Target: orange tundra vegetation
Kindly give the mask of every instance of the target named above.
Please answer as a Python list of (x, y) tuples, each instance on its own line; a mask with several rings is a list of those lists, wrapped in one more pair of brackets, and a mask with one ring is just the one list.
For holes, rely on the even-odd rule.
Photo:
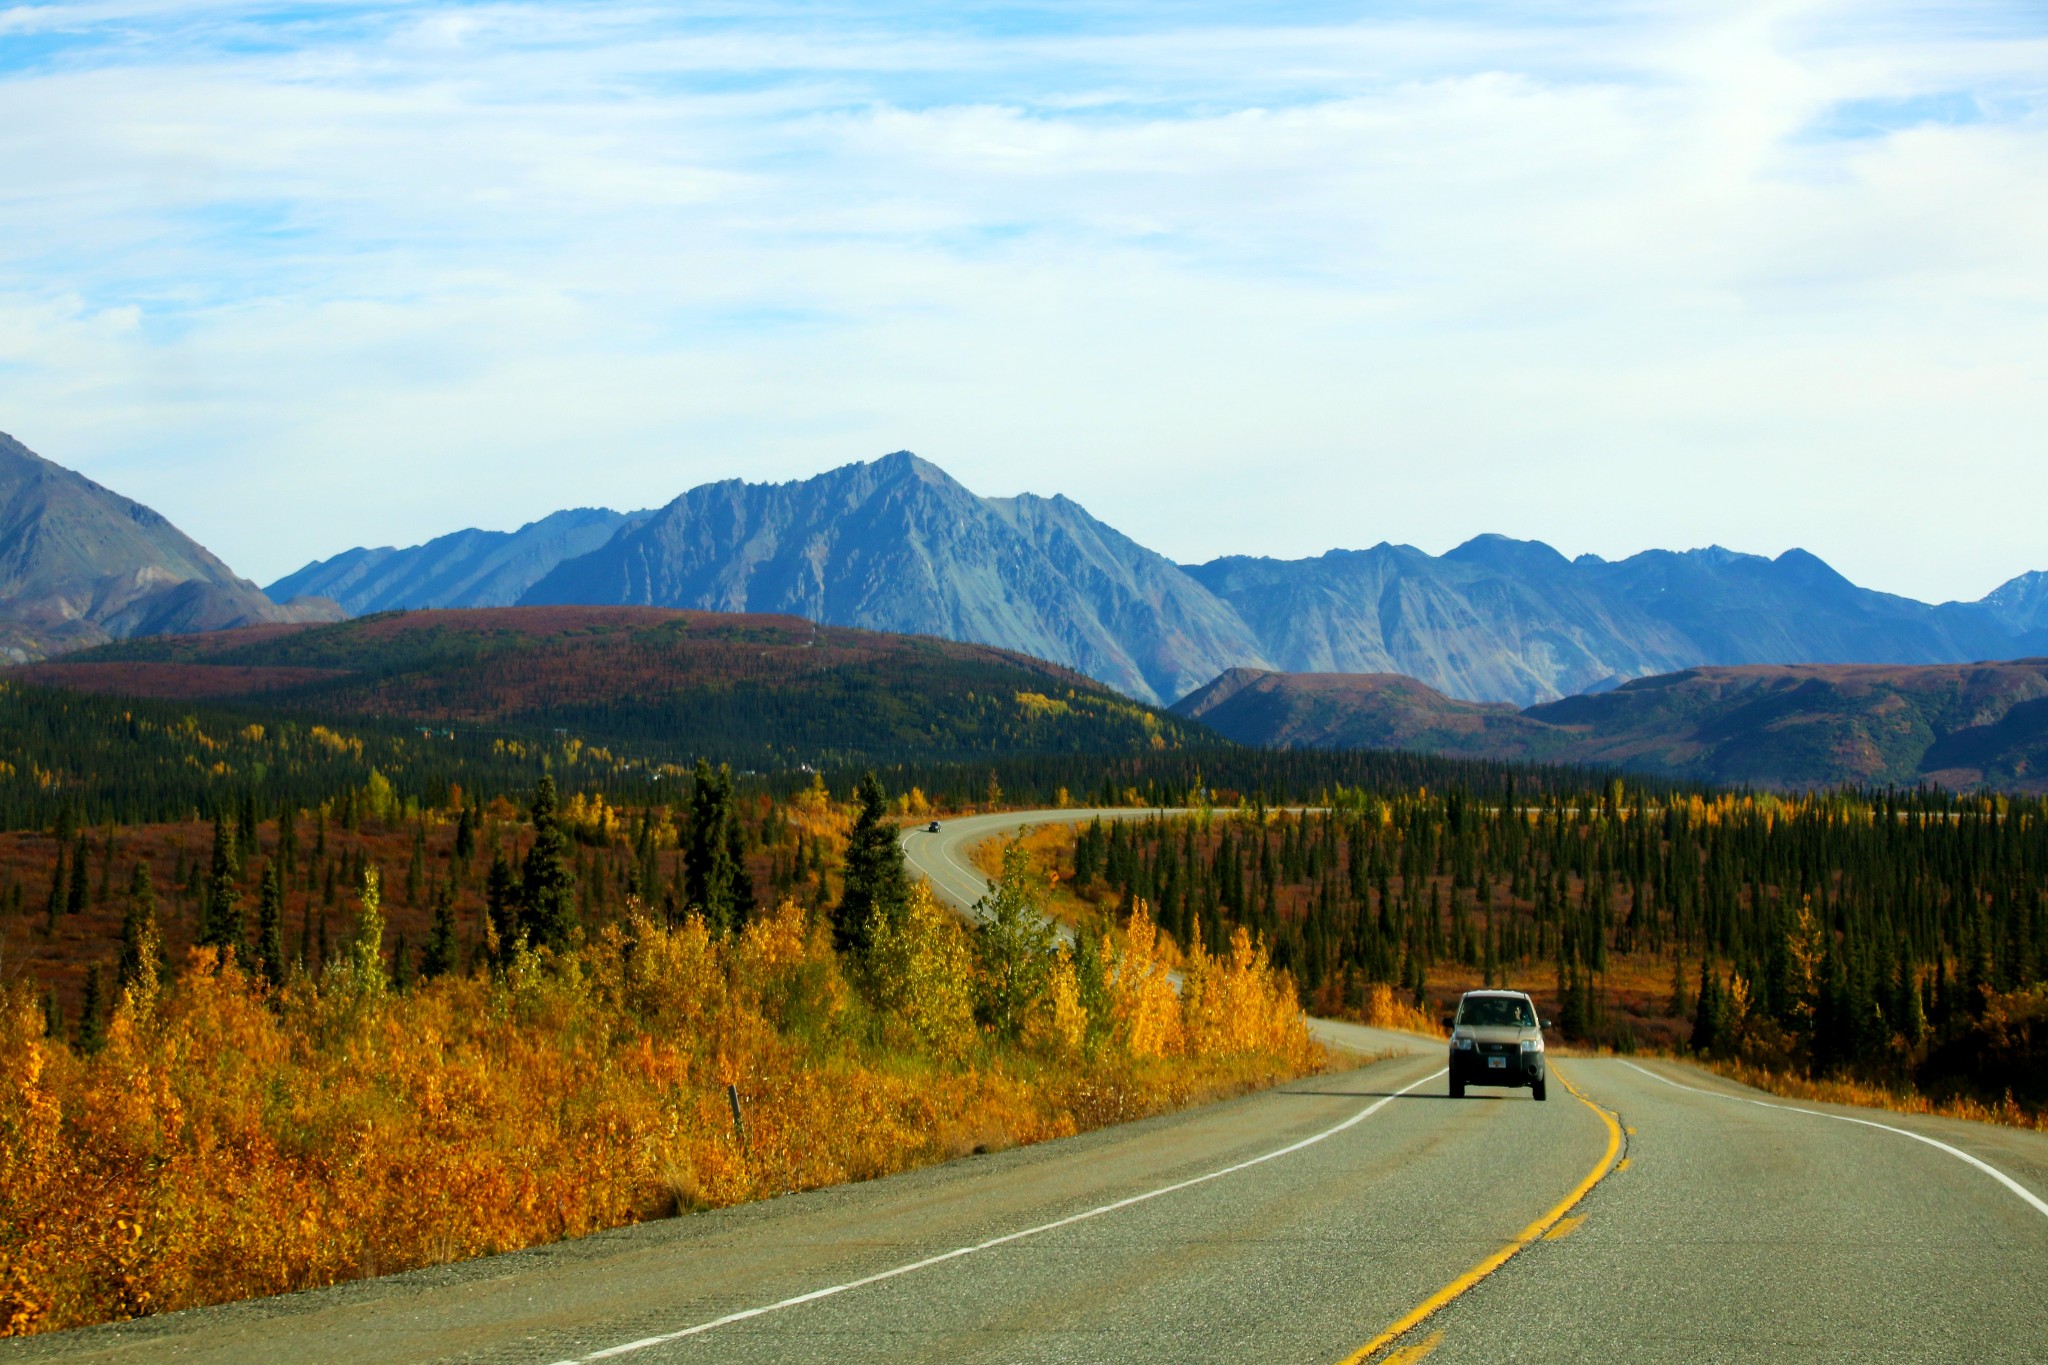
[[(91, 1052), (49, 1036), (33, 990), (16, 984), (0, 1004), (0, 1330), (17, 1335), (286, 1291), (519, 1248), (628, 1223), (878, 1175), (986, 1149), (1040, 1141), (1277, 1081), (1322, 1066), (1288, 979), (1241, 930), (1223, 954), (1187, 953), (1183, 991), (1168, 982), (1149, 915), (1139, 906), (1121, 941), (1075, 952), (1042, 940), (1025, 975), (918, 886), (860, 956), (836, 953), (827, 916), (787, 901), (723, 935), (692, 914), (670, 928), (638, 907), (562, 952), (513, 946), (498, 967), (399, 987), (386, 976), (375, 876), (362, 888), (359, 929), (317, 976), (300, 969), (271, 987), (225, 951), (193, 948), (169, 981), (146, 950)], [(1002, 1027), (990, 1021), (992, 970), (1031, 987), (1006, 996)], [(726, 1085), (737, 1087), (745, 1128), (734, 1125)]]

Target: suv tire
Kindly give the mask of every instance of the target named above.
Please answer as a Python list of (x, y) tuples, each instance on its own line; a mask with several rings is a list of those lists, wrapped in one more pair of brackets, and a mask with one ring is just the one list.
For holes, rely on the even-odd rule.
[(1547, 1080), (1537, 1080), (1532, 1087), (1533, 1100), (1540, 1102), (1547, 1100)]
[(1454, 1077), (1449, 1081), (1449, 1094), (1452, 1099), (1461, 1099), (1465, 1097), (1465, 1083), (1462, 1079)]

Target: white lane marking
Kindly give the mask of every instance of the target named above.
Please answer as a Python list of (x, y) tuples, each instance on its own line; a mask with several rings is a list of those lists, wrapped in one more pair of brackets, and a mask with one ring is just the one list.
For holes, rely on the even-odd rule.
[(1208, 1173), (1080, 1212), (1060, 1219), (956, 1249), (864, 1277), (753, 1308), (737, 1311), (701, 1324), (615, 1346), (556, 1363), (560, 1365), (582, 1365), (623, 1356), (708, 1332), (723, 1326), (816, 1301), (1081, 1222), (1228, 1176), (1311, 1147), (1347, 1130), (1376, 1113), (1388, 1103), (1446, 1074), (1446, 1069), (1440, 1069), (1386, 1096), (1336, 1125), (1284, 1147)]
[(1740, 1095), (1730, 1095), (1683, 1084), (1625, 1060), (1622, 1064), (1644, 1075), (1679, 1089), (1711, 1097), (1815, 1116), (1877, 1129), (1912, 1139), (1943, 1151), (1991, 1176), (2044, 1216), (2048, 1216), (2048, 1203), (2012, 1178), (1974, 1155), (1926, 1135), (1874, 1121), (1786, 1104), (1763, 1101)]

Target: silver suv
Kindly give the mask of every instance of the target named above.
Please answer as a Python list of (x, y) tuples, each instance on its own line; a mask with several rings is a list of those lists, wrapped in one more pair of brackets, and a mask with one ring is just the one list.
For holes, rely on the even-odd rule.
[(1462, 1099), (1467, 1085), (1528, 1087), (1538, 1102), (1547, 1099), (1542, 1022), (1529, 995), (1500, 989), (1467, 992), (1461, 999), (1457, 1011), (1445, 1021), (1452, 1027), (1449, 1056), (1449, 1095)]

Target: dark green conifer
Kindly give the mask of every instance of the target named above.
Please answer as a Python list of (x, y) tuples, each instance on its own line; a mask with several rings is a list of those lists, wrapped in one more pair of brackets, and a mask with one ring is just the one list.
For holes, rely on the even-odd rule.
[(57, 921), (69, 901), (68, 845), (59, 843), (51, 888), (45, 907), (45, 933), (54, 932)]
[(736, 889), (739, 876), (733, 855), (735, 826), (732, 809), (730, 768), (713, 771), (706, 759), (698, 758), (689, 801), (689, 814), (683, 858), (684, 895), (687, 905), (701, 912), (710, 926), (720, 932), (728, 932), (739, 922)]
[(493, 860), (486, 879), (485, 896), (487, 918), (498, 943), (499, 960), (509, 963), (519, 934), (519, 886), (512, 866), (502, 849), (494, 849)]
[(71, 861), (70, 881), (66, 904), (66, 914), (77, 915), (87, 909), (89, 880), (89, 850), (85, 834), (81, 831), (77, 838)]
[(104, 1006), (101, 967), (97, 962), (89, 965), (86, 973), (77, 1040), (78, 1051), (87, 1056), (95, 1054), (103, 1047), (105, 1039), (103, 1018)]
[(455, 922), (450, 891), (445, 888), (437, 891), (428, 937), (422, 954), (419, 973), (422, 980), (432, 980), (453, 971), (457, 962)]
[(1722, 1047), (1725, 1028), (1725, 1010), (1720, 983), (1713, 971), (1710, 959), (1703, 958), (1690, 1046), (1699, 1055), (1718, 1055)]
[(418, 905), (421, 901), (426, 885), (426, 848), (423, 822), (416, 822), (413, 842), (406, 875), (405, 896), (407, 905)]
[(299, 842), (296, 827), (298, 810), (290, 801), (281, 801), (277, 815), (277, 835), (275, 857), (281, 887), (288, 889), (293, 885), (298, 866)]
[(908, 885), (895, 828), (886, 821), (887, 800), (878, 779), (871, 770), (860, 779), (855, 794), (859, 807), (846, 849), (841, 898), (833, 913), (834, 942), (842, 953), (861, 954), (867, 952), (877, 922), (899, 915), (908, 901)]
[(234, 841), (224, 816), (216, 819), (208, 876), (202, 890), (198, 946), (225, 949), (239, 957), (246, 953), (246, 937), (234, 864)]
[(273, 985), (281, 985), (285, 979), (285, 963), (282, 930), (284, 899), (276, 862), (265, 865), (260, 887), (255, 968), (258, 974)]
[(575, 878), (568, 865), (569, 836), (559, 821), (556, 788), (551, 776), (543, 775), (536, 787), (531, 813), (536, 835), (523, 865), (520, 901), (520, 925), (531, 945), (561, 951), (569, 946), (577, 927)]

